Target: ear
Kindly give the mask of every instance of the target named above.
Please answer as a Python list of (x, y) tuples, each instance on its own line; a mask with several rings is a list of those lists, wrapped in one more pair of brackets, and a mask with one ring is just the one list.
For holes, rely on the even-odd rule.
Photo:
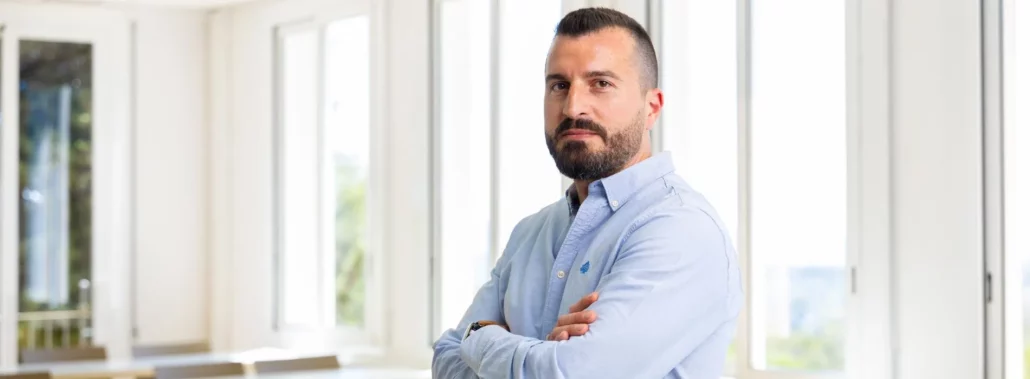
[(664, 95), (661, 89), (655, 88), (648, 91), (645, 95), (645, 101), (647, 113), (647, 129), (651, 130), (654, 124), (659, 116), (664, 105)]

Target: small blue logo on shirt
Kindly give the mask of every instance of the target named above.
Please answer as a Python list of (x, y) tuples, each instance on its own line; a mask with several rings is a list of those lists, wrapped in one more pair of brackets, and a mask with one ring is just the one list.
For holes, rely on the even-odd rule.
[(588, 271), (590, 267), (590, 263), (591, 262), (587, 261), (580, 267), (580, 271), (582, 274), (586, 274)]

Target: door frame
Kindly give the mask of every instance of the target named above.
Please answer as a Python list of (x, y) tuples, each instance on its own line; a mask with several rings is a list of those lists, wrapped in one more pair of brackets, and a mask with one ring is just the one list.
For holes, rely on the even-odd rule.
[(86, 6), (68, 5), (0, 3), (0, 23), (3, 27), (1, 74), (4, 78), (0, 90), (3, 113), (3, 126), (0, 132), (0, 368), (9, 368), (17, 365), (18, 273), (18, 246), (19, 234), (18, 211), (19, 207), (18, 194), (18, 122), (19, 118), (17, 76), (18, 41), (25, 39), (51, 41), (90, 43), (93, 47), (93, 153), (92, 182), (93, 188), (92, 291), (94, 343), (106, 346), (111, 357), (128, 356), (131, 337), (130, 259), (132, 202), (123, 201), (131, 198), (132, 183), (131, 72), (131, 21), (123, 14), (113, 10)]

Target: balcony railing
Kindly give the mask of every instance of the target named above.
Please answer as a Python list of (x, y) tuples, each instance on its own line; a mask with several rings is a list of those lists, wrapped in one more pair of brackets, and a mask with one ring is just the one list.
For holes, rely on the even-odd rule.
[(68, 310), (25, 312), (19, 313), (18, 325), (19, 329), (19, 348), (24, 349), (39, 349), (66, 348), (91, 345), (92, 333), (91, 312), (89, 308), (84, 307), (76, 310)]

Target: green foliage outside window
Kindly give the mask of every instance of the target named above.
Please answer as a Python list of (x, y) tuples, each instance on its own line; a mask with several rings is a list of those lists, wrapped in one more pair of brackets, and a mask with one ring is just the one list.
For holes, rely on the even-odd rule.
[(364, 270), (367, 247), (367, 235), (366, 198), (367, 179), (351, 165), (338, 165), (336, 170), (337, 196), (336, 223), (336, 241), (337, 263), (336, 277), (337, 309), (337, 324), (359, 326), (364, 325), (365, 281)]

